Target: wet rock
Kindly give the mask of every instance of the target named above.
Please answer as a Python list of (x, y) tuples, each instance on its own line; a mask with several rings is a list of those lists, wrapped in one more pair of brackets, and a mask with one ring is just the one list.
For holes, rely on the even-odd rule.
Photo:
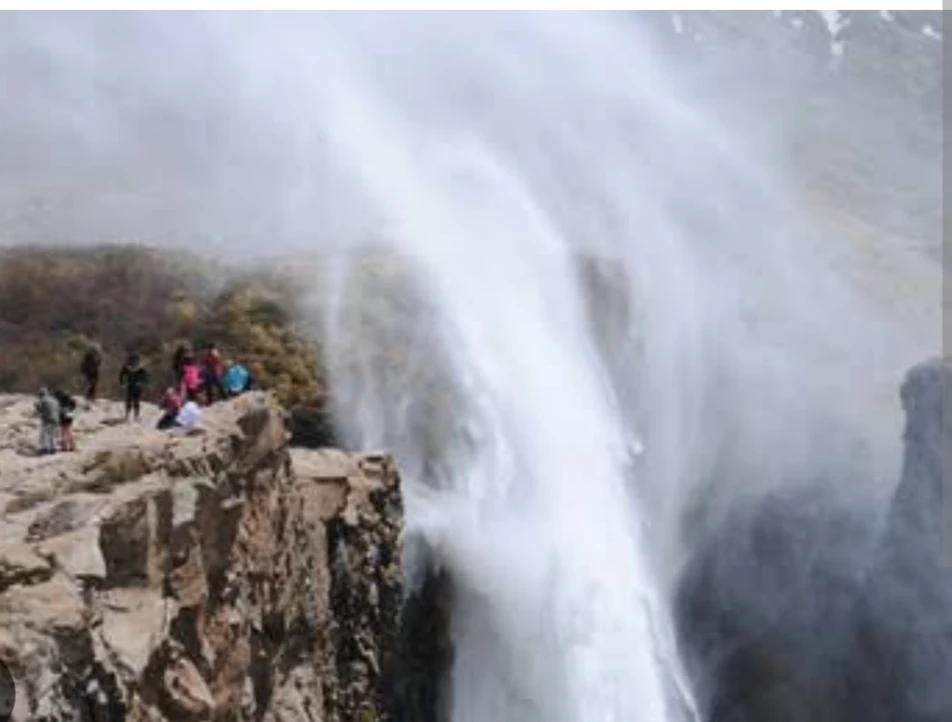
[(902, 474), (884, 526), (877, 509), (864, 507), (861, 499), (849, 496), (855, 480), (825, 479), (799, 493), (777, 494), (736, 510), (700, 547), (685, 572), (679, 592), (677, 615), (685, 654), (706, 721), (731, 722), (939, 722), (952, 719), (952, 693), (948, 684), (952, 660), (952, 562), (942, 547), (945, 524), (942, 412), (946, 390), (952, 388), (952, 365), (936, 359), (910, 369), (899, 391), (906, 417)]
[(292, 446), (315, 449), (333, 447), (338, 445), (337, 435), (334, 428), (332, 416), (326, 408), (322, 407), (298, 406), (291, 410), (291, 422), (292, 436), (290, 442)]
[(952, 690), (948, 685), (952, 661), (952, 544), (947, 543), (952, 529), (952, 506), (947, 498), (945, 466), (952, 458), (949, 432), (943, 429), (943, 409), (952, 387), (952, 363), (936, 358), (912, 368), (903, 381), (900, 394), (906, 415), (902, 474), (889, 511), (884, 539), (857, 607), (857, 626), (852, 653), (855, 662), (849, 674), (850, 693), (859, 701), (857, 714), (866, 722), (939, 722), (952, 718)]
[(452, 596), (452, 579), (446, 571), (430, 568), (424, 575), (423, 584), (410, 595), (403, 610), (400, 630), (399, 661), (401, 668), (397, 698), (398, 719), (408, 722), (450, 722), (450, 698), (448, 694), (448, 684), (454, 660), (454, 652), (451, 640), (450, 619)]

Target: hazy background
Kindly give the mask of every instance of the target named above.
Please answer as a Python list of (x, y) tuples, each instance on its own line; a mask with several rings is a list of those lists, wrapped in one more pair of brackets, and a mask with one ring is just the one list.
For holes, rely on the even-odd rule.
[[(166, 13), (7, 13), (0, 28), (2, 183), (0, 233), (5, 242), (148, 238), (180, 243), (184, 237), (253, 239), (298, 238), (308, 233), (306, 219), (333, 217), (341, 198), (319, 182), (320, 141), (295, 117), (294, 106), (308, 103), (278, 78), (266, 76), (233, 40), (256, 23), (249, 16)], [(636, 12), (653, 26), (666, 60), (682, 64), (686, 81), (728, 116), (781, 137), (804, 192), (817, 197), (817, 205), (873, 232), (902, 234), (912, 243), (936, 250), (939, 238), (941, 178), (941, 12), (846, 12), (834, 21), (817, 12)], [(259, 37), (268, 23), (258, 23)], [(316, 65), (309, 72), (329, 72)]]
[[(685, 553), (698, 543), (682, 513), (701, 497), (730, 509), (772, 487), (812, 483), (855, 504), (886, 500), (898, 476), (901, 423), (897, 386), (903, 370), (941, 347), (941, 13), (671, 13), (603, 17), (510, 15), (9, 14), (0, 25), (0, 233), (3, 244), (135, 241), (188, 246), (240, 260), (310, 256), (375, 238), (407, 258), (434, 316), (420, 316), (404, 289), (389, 294), (377, 275), (353, 296), (379, 326), (340, 323), (327, 345), (341, 409), (361, 441), (395, 448), (412, 483), (440, 475), (425, 464), (444, 450), (455, 498), (426, 519), (409, 484), (409, 517), (439, 541), (472, 595), (456, 623), (470, 674), (461, 673), (462, 720), (517, 719), (586, 719), (588, 692), (602, 693), (606, 714), (638, 708), (641, 683), (662, 715), (664, 676), (644, 655), (649, 630), (670, 658), (664, 609)], [(587, 318), (570, 260), (577, 250), (591, 251), (621, 276), (614, 287), (620, 318)], [(523, 697), (540, 705), (515, 715), (487, 713), (511, 684), (514, 711)], [(346, 258), (337, 271), (314, 279), (315, 294), (326, 300), (349, 269)], [(619, 446), (643, 430), (646, 456), (626, 467)], [(788, 596), (764, 597), (742, 570), (729, 577), (742, 593), (765, 604)], [(790, 553), (809, 572), (816, 550), (798, 536)], [(581, 615), (589, 634), (557, 625), (555, 612)], [(410, 362), (390, 364), (380, 326)], [(811, 497), (807, 515), (822, 515), (827, 498)], [(413, 403), (449, 389), (449, 404)], [(426, 444), (443, 427), (451, 430), (433, 452)], [(803, 599), (816, 601), (811, 577)], [(804, 615), (823, 611), (806, 601)]]
[[(337, 237), (375, 228), (375, 221), (333, 178), (316, 108), (294, 79), (259, 61), (272, 33), (274, 46), (283, 45), (272, 16), (171, 13), (7, 13), (0, 30), (0, 244), (141, 241), (225, 249), (231, 257), (309, 250), (334, 243)], [(634, 12), (654, 28), (658, 51), (665, 62), (681, 68), (681, 92), (696, 95), (788, 167), (788, 181), (817, 217), (850, 242), (842, 251), (843, 261), (889, 309), (918, 326), (922, 339), (936, 340), (939, 304), (937, 264), (941, 239), (941, 12), (748, 12)], [(294, 73), (330, 73), (314, 56), (298, 58)], [(898, 244), (917, 252), (901, 260), (886, 250)], [(371, 32), (390, 38), (386, 14)], [(385, 62), (388, 45), (379, 43), (378, 60)]]

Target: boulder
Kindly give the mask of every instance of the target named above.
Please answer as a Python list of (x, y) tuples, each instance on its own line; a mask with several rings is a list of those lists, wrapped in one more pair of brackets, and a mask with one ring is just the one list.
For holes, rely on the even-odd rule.
[(4, 543), (0, 550), (0, 592), (15, 584), (23, 584), (28, 585), (47, 580), (52, 575), (52, 566), (48, 560), (36, 552), (29, 544), (15, 543)]

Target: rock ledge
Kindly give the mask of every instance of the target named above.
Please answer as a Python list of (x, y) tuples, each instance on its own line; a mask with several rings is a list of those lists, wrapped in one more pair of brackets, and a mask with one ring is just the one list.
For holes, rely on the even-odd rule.
[(199, 432), (155, 432), (156, 409), (148, 407), (140, 424), (117, 423), (118, 406), (100, 401), (77, 420), (78, 452), (44, 457), (31, 455), (36, 426), (29, 397), (0, 397), (0, 656), (17, 679), (14, 722), (225, 722), (377, 722), (389, 719), (402, 603), (401, 559), (403, 511), (397, 471), (390, 456), (289, 448), (288, 416), (265, 395), (252, 395), (209, 409)]

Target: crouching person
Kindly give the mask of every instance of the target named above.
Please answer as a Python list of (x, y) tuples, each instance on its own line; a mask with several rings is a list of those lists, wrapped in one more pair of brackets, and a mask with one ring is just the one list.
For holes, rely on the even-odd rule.
[(199, 424), (201, 417), (201, 411), (194, 394), (189, 394), (184, 398), (173, 388), (168, 388), (163, 396), (160, 405), (164, 412), (158, 423), (157, 428), (163, 430), (178, 428), (193, 429)]
[(199, 424), (201, 420), (202, 412), (197, 402), (192, 397), (185, 401), (176, 418), (176, 427), (183, 428), (189, 430), (196, 428)]
[(182, 400), (178, 391), (173, 387), (168, 387), (164, 393), (159, 404), (163, 414), (157, 425), (158, 430), (163, 430), (175, 427), (177, 424), (177, 417), (181, 408)]

